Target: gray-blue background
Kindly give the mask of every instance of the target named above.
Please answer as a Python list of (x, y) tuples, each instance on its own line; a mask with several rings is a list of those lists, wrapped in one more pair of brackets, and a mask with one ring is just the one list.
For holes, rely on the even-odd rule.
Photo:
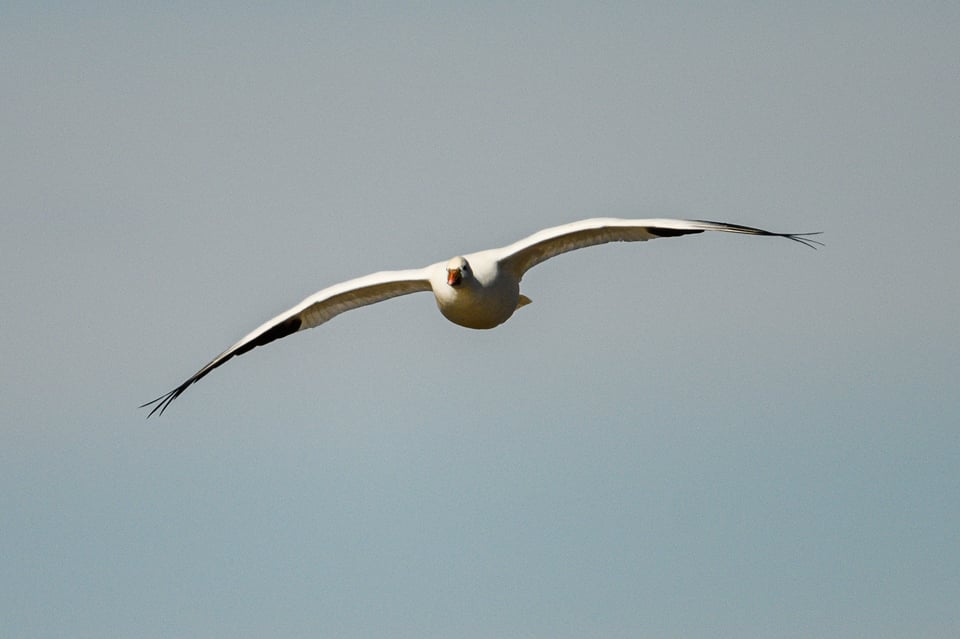
[[(955, 637), (960, 631), (960, 352), (958, 294), (960, 219), (960, 9), (955, 2), (811, 3), (776, 9), (761, 3), (545, 4), (244, 4), (7, 3), (0, 6), (0, 635), (7, 637)], [(528, 273), (524, 290), (535, 302), (494, 332), (467, 331), (445, 322), (425, 293), (362, 309), (229, 363), (149, 422), (136, 406), (173, 386), (252, 327), (324, 286), (379, 269), (417, 267), (468, 251), (506, 244), (540, 228), (594, 216), (712, 218), (785, 231), (825, 231), (826, 248), (815, 252), (785, 241), (717, 234), (591, 249), (558, 258)]]

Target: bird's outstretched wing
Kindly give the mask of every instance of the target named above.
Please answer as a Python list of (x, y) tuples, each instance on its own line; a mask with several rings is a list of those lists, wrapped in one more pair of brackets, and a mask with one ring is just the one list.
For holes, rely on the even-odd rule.
[(527, 270), (552, 257), (572, 250), (615, 241), (644, 241), (661, 237), (668, 237), (712, 231), (757, 235), (784, 237), (812, 248), (823, 244), (809, 237), (820, 233), (776, 233), (756, 228), (726, 223), (699, 220), (594, 218), (545, 229), (499, 250), (501, 263), (513, 269), (517, 276), (522, 276)]
[(162, 415), (166, 408), (190, 386), (233, 357), (245, 353), (254, 348), (303, 330), (315, 327), (346, 311), (399, 296), (421, 291), (432, 290), (429, 279), (430, 267), (422, 269), (380, 272), (344, 282), (324, 289), (307, 298), (297, 305), (263, 324), (212, 360), (184, 382), (169, 392), (140, 406), (142, 408), (153, 406), (148, 417), (158, 412)]

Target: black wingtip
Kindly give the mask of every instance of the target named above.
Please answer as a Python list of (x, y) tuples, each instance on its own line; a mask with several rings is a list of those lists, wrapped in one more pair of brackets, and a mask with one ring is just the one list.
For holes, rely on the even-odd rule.
[(145, 408), (153, 406), (146, 418), (148, 419), (157, 413), (161, 416), (169, 405), (173, 401), (183, 393), (189, 385), (196, 381), (193, 379), (155, 399), (140, 405), (139, 408)]
[(210, 372), (235, 356), (243, 354), (257, 347), (299, 331), (304, 323), (300, 315), (295, 315), (271, 327), (242, 345), (233, 347), (217, 357), (180, 385), (163, 395), (140, 406), (139, 408), (153, 407), (148, 414), (147, 419), (155, 414), (161, 417), (169, 405), (181, 395), (185, 390), (205, 376)]
[(145, 408), (153, 406), (147, 416), (148, 419), (155, 414), (162, 415), (170, 404), (182, 394), (189, 387), (224, 362), (232, 357), (231, 354), (213, 361), (184, 382), (172, 390), (150, 401), (143, 404), (138, 408)]
[(822, 232), (810, 232), (812, 233), (788, 234), (775, 234), (795, 241), (815, 250), (819, 247), (825, 246), (825, 244), (819, 240), (811, 239), (809, 236), (822, 234)]
[(768, 231), (754, 227), (747, 226), (723, 222), (718, 222), (706, 220), (694, 220), (694, 222), (709, 225), (714, 230), (725, 230), (731, 232), (754, 235), (783, 237), (799, 243), (810, 248), (815, 249), (819, 246), (826, 246), (823, 242), (810, 238), (810, 236), (819, 235), (823, 232), (797, 233), (779, 233)]

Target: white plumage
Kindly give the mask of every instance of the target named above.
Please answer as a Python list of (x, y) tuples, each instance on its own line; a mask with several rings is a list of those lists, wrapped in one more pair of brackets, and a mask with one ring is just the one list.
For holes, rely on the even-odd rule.
[(520, 307), (530, 302), (520, 291), (520, 281), (527, 270), (552, 257), (572, 250), (614, 241), (639, 241), (712, 231), (784, 237), (814, 248), (821, 243), (808, 237), (817, 233), (787, 234), (727, 223), (694, 220), (593, 218), (546, 229), (505, 247), (468, 254), (419, 269), (379, 272), (328, 287), (307, 298), (297, 305), (261, 325), (212, 360), (179, 386), (140, 407), (154, 406), (148, 416), (161, 413), (191, 385), (232, 357), (293, 333), (315, 327), (346, 311), (399, 296), (422, 291), (433, 291), (440, 312), (450, 321), (467, 328), (488, 329), (502, 324)]

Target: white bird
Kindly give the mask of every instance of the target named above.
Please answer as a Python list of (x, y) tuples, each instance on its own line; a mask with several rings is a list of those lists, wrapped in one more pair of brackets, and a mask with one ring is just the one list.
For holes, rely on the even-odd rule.
[(712, 231), (784, 237), (813, 248), (823, 244), (808, 237), (819, 233), (776, 233), (741, 225), (699, 220), (594, 218), (545, 229), (510, 245), (460, 256), (419, 269), (379, 272), (337, 284), (317, 292), (290, 309), (264, 323), (217, 356), (176, 388), (140, 407), (154, 406), (148, 415), (161, 413), (190, 386), (233, 357), (288, 335), (321, 325), (343, 312), (399, 296), (421, 291), (432, 291), (441, 314), (453, 323), (472, 329), (490, 329), (502, 324), (519, 308), (530, 303), (530, 299), (520, 293), (520, 280), (529, 269), (554, 256), (580, 248), (616, 241), (639, 241)]

